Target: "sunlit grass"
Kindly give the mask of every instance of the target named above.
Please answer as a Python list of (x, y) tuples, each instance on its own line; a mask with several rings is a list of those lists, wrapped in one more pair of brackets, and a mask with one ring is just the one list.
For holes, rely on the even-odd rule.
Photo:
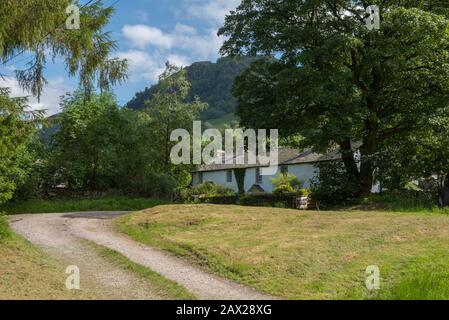
[[(290, 299), (411, 299), (416, 298), (449, 299), (446, 269), (440, 267), (449, 265), (449, 216), (429, 213), (397, 213), (381, 211), (367, 211), (303, 212), (285, 209), (211, 205), (171, 205), (157, 207), (122, 217), (117, 220), (118, 229), (140, 242), (170, 251), (204, 267), (211, 271), (274, 295)], [(368, 292), (365, 285), (367, 266), (377, 265), (381, 272), (381, 290)], [(439, 264), (432, 263), (436, 256)]]

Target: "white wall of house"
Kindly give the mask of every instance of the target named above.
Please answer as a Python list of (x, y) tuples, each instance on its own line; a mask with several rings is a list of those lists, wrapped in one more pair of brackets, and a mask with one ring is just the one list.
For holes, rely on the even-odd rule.
[[(246, 169), (245, 182), (245, 191), (247, 191), (255, 184), (259, 185), (267, 192), (273, 192), (273, 186), (271, 179), (278, 176), (281, 172), (281, 167), (279, 167), (276, 174), (267, 176), (265, 175), (261, 177), (261, 181), (256, 181), (256, 168), (250, 168)], [(318, 169), (312, 164), (297, 164), (288, 166), (288, 172), (294, 175), (299, 179), (304, 182), (304, 187), (309, 188), (312, 180), (316, 177)], [(221, 171), (202, 172), (203, 182), (209, 181), (231, 188), (238, 193), (238, 188), (235, 176), (232, 173), (232, 182), (227, 182), (227, 173), (226, 169)], [(193, 187), (201, 183), (200, 177), (200, 173), (193, 173)]]

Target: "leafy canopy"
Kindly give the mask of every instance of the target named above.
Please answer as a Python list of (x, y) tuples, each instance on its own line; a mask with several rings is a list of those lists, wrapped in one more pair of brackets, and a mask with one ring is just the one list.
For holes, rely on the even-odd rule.
[[(376, 166), (376, 157), (399, 137), (421, 131), (433, 116), (448, 108), (449, 94), (449, 11), (446, 1), (363, 1), (287, 0), (282, 2), (271, 0), (243, 0), (241, 5), (226, 18), (225, 24), (218, 33), (229, 38), (222, 47), (222, 54), (261, 54), (274, 57), (279, 59), (263, 59), (253, 64), (237, 81), (234, 92), (238, 100), (237, 112), (245, 126), (279, 128), (282, 135), (300, 134), (307, 138), (303, 142), (321, 152), (339, 145), (347, 174), (359, 182), (359, 195), (370, 194)], [(381, 12), (381, 25), (379, 30), (368, 30), (365, 25), (366, 9), (369, 5), (379, 5)], [(356, 166), (354, 143), (360, 141), (360, 166)]]

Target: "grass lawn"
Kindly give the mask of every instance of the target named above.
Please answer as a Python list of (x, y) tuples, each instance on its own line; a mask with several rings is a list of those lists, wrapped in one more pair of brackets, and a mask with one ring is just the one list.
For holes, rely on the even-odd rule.
[(32, 245), (22, 238), (14, 234), (10, 231), (5, 219), (0, 216), (0, 300), (11, 299), (16, 300), (59, 299), (92, 299), (94, 297), (84, 291), (70, 291), (66, 289), (65, 284), (66, 279), (65, 268), (43, 254), (43, 252)]
[(8, 214), (39, 213), (52, 213), (69, 212), (92, 211), (134, 211), (143, 209), (166, 203), (165, 201), (145, 198), (132, 198), (124, 196), (105, 196), (107, 197), (102, 197), (82, 199), (63, 199), (41, 200), (33, 200), (21, 202), (10, 202), (0, 207), (0, 212), (2, 211)]
[[(167, 250), (184, 257), (214, 272), (268, 293), (288, 299), (449, 299), (449, 215), (429, 213), (397, 213), (381, 211), (368, 211), (301, 212), (287, 209), (210, 205), (168, 205), (157, 207), (122, 217), (116, 221), (118, 229), (140, 242)], [(365, 288), (367, 266), (378, 265), (381, 275), (381, 286), (379, 291), (370, 291)]]

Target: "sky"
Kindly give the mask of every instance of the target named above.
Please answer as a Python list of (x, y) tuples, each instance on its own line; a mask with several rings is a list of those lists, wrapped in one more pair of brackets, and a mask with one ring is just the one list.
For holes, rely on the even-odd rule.
[[(215, 61), (220, 57), (219, 52), (223, 39), (217, 36), (218, 29), (222, 26), (226, 14), (238, 6), (241, 0), (119, 0), (115, 5), (116, 11), (105, 31), (111, 31), (113, 38), (117, 41), (118, 49), (111, 56), (129, 60), (128, 80), (123, 84), (113, 89), (121, 106), (129, 101), (135, 93), (157, 82), (158, 76), (163, 70), (167, 60), (179, 66), (187, 66), (196, 61)], [(68, 77), (64, 66), (59, 60), (56, 64), (47, 64), (46, 75), (48, 83), (44, 91), (39, 104), (36, 99), (30, 98), (30, 106), (34, 109), (46, 109), (48, 115), (58, 113), (60, 96), (77, 88), (77, 79)], [(26, 96), (30, 94), (20, 89), (14, 77), (14, 70), (21, 69), (26, 54), (18, 57), (5, 66), (0, 66), (0, 73), (5, 75), (4, 79), (0, 79), (0, 87), (10, 87), (13, 96)], [(106, 6), (113, 4), (117, 0), (103, 0)]]

